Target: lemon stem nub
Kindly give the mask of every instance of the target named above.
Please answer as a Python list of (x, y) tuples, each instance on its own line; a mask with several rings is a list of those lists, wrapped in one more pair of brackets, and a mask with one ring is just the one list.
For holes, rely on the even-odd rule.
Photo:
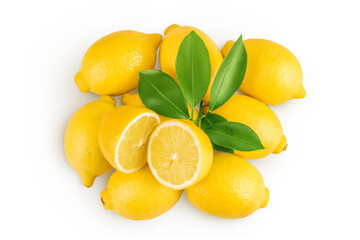
[(286, 144), (282, 151), (286, 151), (288, 146), (288, 144)]
[(81, 92), (85, 93), (89, 92), (89, 86), (87, 82), (84, 78), (80, 70), (75, 76), (75, 82), (78, 87), (79, 88)]
[(115, 98), (114, 100), (111, 96), (104, 95), (100, 97), (100, 101), (102, 101), (107, 102), (115, 106), (116, 104)]
[(287, 142), (286, 137), (283, 135), (281, 140), (278, 146), (277, 147), (273, 152), (274, 154), (278, 154), (281, 153), (281, 152), (286, 150), (288, 145)]
[(263, 201), (260, 207), (261, 208), (263, 208), (267, 206), (268, 204), (270, 195), (269, 190), (268, 188), (265, 188), (265, 196)]
[(85, 187), (90, 188), (93, 184), (95, 180), (96, 176), (83, 175), (81, 176), (82, 180), (82, 181)]
[(168, 34), (173, 30), (180, 27), (181, 26), (177, 24), (173, 24), (168, 27), (166, 29), (164, 33), (164, 35), (167, 35)]
[(101, 201), (103, 205), (104, 208), (107, 209), (111, 209), (112, 207), (112, 205), (108, 191), (106, 189), (102, 191), (101, 194)]
[(155, 34), (149, 34), (149, 35), (153, 40), (154, 45), (157, 49), (158, 48), (162, 40), (162, 35), (157, 33), (153, 33)]
[(303, 86), (301, 86), (299, 91), (295, 98), (297, 99), (301, 99), (305, 97), (306, 96), (306, 92)]

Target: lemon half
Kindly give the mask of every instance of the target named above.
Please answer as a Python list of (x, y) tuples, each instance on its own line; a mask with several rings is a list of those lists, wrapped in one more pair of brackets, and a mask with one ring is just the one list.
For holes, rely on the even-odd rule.
[(213, 149), (210, 141), (206, 134), (201, 129), (191, 122), (176, 120), (169, 120), (156, 127), (149, 140), (147, 154), (147, 158), (150, 169), (158, 181), (164, 185), (176, 189), (183, 189), (197, 183), (205, 177), (209, 171), (211, 166), (213, 155)]
[(125, 173), (128, 173), (136, 171), (143, 167), (146, 163), (146, 148), (149, 137), (152, 131), (160, 122), (159, 116), (154, 112), (146, 108), (133, 106), (121, 106), (114, 109), (105, 114), (100, 123), (99, 128), (99, 142), (100, 148), (109, 163), (116, 169)]

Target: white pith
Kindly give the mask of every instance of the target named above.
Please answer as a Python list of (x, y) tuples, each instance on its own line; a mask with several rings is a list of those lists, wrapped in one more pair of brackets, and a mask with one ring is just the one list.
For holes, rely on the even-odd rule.
[[(157, 128), (150, 136), (148, 144), (147, 153), (147, 158), (149, 167), (151, 171), (157, 180), (162, 184), (169, 187), (176, 189), (182, 189), (188, 186), (194, 182), (197, 178), (200, 172), (201, 161), (202, 161), (201, 157), (201, 153), (200, 144), (197, 137), (196, 136), (187, 126), (177, 121), (171, 121), (171, 120), (163, 123), (159, 126)], [(189, 180), (180, 185), (174, 185), (169, 182), (167, 182), (160, 178), (155, 170), (152, 165), (151, 154), (151, 147), (153, 140), (158, 134), (158, 132), (163, 128), (168, 127), (170, 126), (178, 126), (189, 132), (195, 141), (195, 143), (198, 149), (199, 157), (199, 162), (198, 160), (196, 171), (193, 177)]]
[(143, 166), (140, 167), (135, 169), (129, 170), (124, 169), (123, 166), (120, 165), (118, 161), (119, 156), (118, 153), (118, 149), (128, 129), (141, 118), (145, 116), (152, 117), (156, 118), (159, 125), (160, 121), (160, 119), (157, 114), (151, 113), (144, 113), (139, 115), (130, 122), (126, 127), (122, 133), (118, 142), (115, 149), (115, 157), (114, 162), (116, 166), (121, 172), (128, 173), (134, 172), (142, 168)]

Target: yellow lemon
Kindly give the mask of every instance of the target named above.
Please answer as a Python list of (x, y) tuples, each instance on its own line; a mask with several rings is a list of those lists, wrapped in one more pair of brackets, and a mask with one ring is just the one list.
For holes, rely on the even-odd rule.
[(101, 175), (111, 170), (112, 166), (107, 162), (100, 150), (98, 142), (98, 125), (103, 115), (110, 110), (115, 108), (115, 100), (108, 96), (102, 96), (99, 100), (86, 104), (75, 112), (68, 123), (65, 133), (64, 142), (65, 153), (68, 161), (73, 168), (78, 172), (82, 179), (83, 184), (87, 187), (91, 187), (96, 177)]
[[(256, 159), (264, 157), (272, 153), (280, 153), (287, 148), (287, 142), (282, 129), (280, 121), (273, 111), (263, 103), (253, 98), (246, 96), (235, 94), (231, 99), (212, 113), (221, 115), (229, 121), (240, 122), (250, 127), (259, 137), (265, 149), (248, 152), (235, 151), (235, 154), (247, 159)], [(208, 106), (204, 106), (204, 112), (208, 112)]]
[(111, 209), (123, 217), (134, 220), (140, 220), (151, 219), (161, 215), (169, 210), (177, 203), (181, 196), (183, 191), (175, 190), (162, 185), (155, 179), (147, 166), (138, 171), (128, 174), (117, 171), (113, 173), (107, 185), (107, 189), (102, 191), (101, 196), (101, 200), (105, 209)]
[(153, 69), (156, 62), (156, 52), (162, 38), (161, 34), (146, 34), (135, 31), (126, 30), (112, 33), (102, 38), (93, 44), (86, 52), (82, 62), (81, 69), (75, 76), (75, 81), (77, 85), (82, 92), (92, 91), (98, 94), (113, 95), (119, 95), (137, 88), (139, 79), (138, 72), (144, 70)]
[[(248, 57), (246, 73), (242, 84), (239, 89), (242, 92), (257, 99), (266, 104), (273, 105), (278, 105), (293, 99), (300, 99), (306, 97), (306, 92), (302, 84), (303, 78), (302, 70), (299, 62), (295, 56), (286, 48), (281, 45), (274, 42), (262, 39), (249, 39), (244, 41)], [(234, 43), (234, 41), (228, 41), (224, 46), (221, 52), (222, 52), (224, 58), (230, 50)]]
[[(134, 106), (145, 107), (145, 106), (142, 102), (138, 94), (139, 93), (127, 93), (122, 96), (122, 100), (121, 100), (123, 105), (130, 105)], [(159, 115), (161, 122), (163, 122), (171, 119), (171, 118), (160, 115)], [(194, 110), (194, 115), (193, 119), (195, 119), (196, 120), (198, 116), (198, 112), (195, 108)], [(190, 116), (192, 111), (191, 107), (188, 103), (188, 109)]]
[(101, 120), (99, 126), (99, 144), (102, 152), (109, 163), (118, 170), (127, 173), (136, 171), (143, 167), (146, 163), (146, 150), (148, 139), (155, 126), (160, 123), (160, 119), (156, 113), (146, 108), (133, 106), (124, 105), (116, 108), (106, 113)]
[(158, 125), (150, 136), (147, 152), (147, 158), (149, 166), (156, 179), (164, 185), (176, 189), (183, 189), (196, 183), (203, 179), (207, 174), (211, 166), (213, 155), (213, 151), (211, 143), (208, 137), (201, 129), (191, 122), (180, 120), (169, 120)]
[(210, 37), (200, 30), (196, 28), (189, 26), (180, 26), (175, 24), (170, 26), (166, 29), (164, 34), (165, 36), (161, 45), (159, 54), (160, 58), (160, 63), (162, 71), (167, 73), (176, 79), (175, 62), (179, 47), (183, 39), (193, 30), (195, 31), (204, 42), (208, 50), (210, 58), (211, 68), (211, 78), (210, 85), (206, 94), (203, 99), (205, 102), (209, 102), (210, 96), (210, 90), (215, 76), (223, 60), (221, 53), (217, 46)]
[(263, 179), (259, 171), (248, 162), (241, 158), (232, 154), (220, 153), (214, 153), (214, 160), (210, 171), (207, 177), (199, 183), (187, 189), (186, 190), (187, 197), (195, 207), (204, 212), (218, 217), (227, 218), (240, 218), (248, 216), (260, 208), (263, 208), (267, 206), (269, 199), (269, 190), (265, 187)]

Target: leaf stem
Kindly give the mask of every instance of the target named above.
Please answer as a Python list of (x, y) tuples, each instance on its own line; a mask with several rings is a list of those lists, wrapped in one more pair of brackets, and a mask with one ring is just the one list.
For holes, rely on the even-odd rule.
[(191, 120), (194, 120), (194, 107), (192, 107), (191, 116)]
[(201, 101), (200, 104), (199, 110), (199, 114), (197, 119), (195, 123), (196, 123), (196, 124), (198, 127), (201, 120), (202, 119), (206, 117), (210, 112), (209, 112), (204, 115), (203, 114), (202, 109), (203, 111), (203, 101)]

